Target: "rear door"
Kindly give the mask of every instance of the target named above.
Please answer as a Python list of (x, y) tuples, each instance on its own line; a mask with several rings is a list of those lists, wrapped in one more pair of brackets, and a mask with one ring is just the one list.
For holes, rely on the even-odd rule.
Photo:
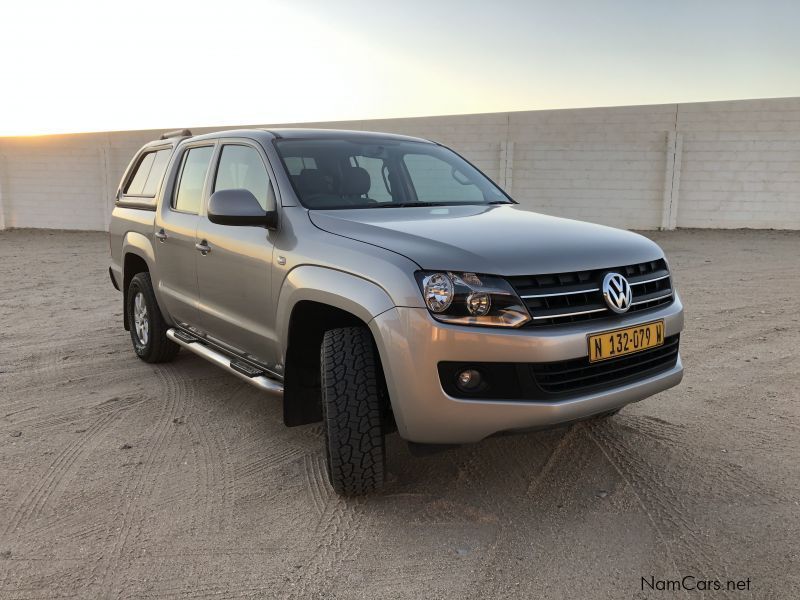
[[(233, 226), (211, 223), (205, 213), (200, 217), (197, 233), (197, 242), (208, 247), (209, 251), (197, 257), (197, 273), (199, 297), (199, 326), (215, 341), (239, 353), (268, 366), (273, 364), (278, 354), (271, 308), (272, 304), (271, 289), (273, 246), (272, 236), (276, 234), (262, 226)], [(276, 202), (264, 152), (256, 143), (236, 138), (221, 141), (213, 173), (209, 180), (209, 197), (216, 191), (226, 189), (246, 189), (252, 192), (266, 212)]]
[(157, 213), (155, 228), (155, 248), (160, 298), (173, 321), (185, 325), (196, 325), (198, 320), (196, 259), (200, 253), (196, 248), (196, 233), (203, 200), (206, 194), (209, 168), (216, 144), (206, 142), (187, 146), (182, 149), (174, 186), (164, 192), (170, 196), (165, 196)]

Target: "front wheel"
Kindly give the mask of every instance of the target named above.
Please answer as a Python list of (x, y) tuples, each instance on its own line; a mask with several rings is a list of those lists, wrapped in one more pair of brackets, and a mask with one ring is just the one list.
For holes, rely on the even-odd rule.
[(380, 387), (383, 378), (379, 376), (379, 362), (370, 331), (363, 327), (350, 327), (330, 330), (325, 333), (321, 348), (321, 378), (322, 404), (326, 454), (329, 479), (335, 491), (344, 496), (361, 495), (378, 490), (383, 485), (385, 466), (385, 448)]
[(141, 272), (133, 277), (128, 287), (127, 302), (126, 308), (132, 343), (137, 356), (145, 362), (154, 363), (167, 362), (173, 360), (181, 347), (167, 338), (166, 334), (168, 327), (164, 320), (156, 301), (149, 273)]

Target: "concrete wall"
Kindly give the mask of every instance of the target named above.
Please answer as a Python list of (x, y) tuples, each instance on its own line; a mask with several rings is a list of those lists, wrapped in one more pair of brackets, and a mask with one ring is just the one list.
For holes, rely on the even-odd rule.
[(800, 98), (680, 105), (676, 130), (683, 136), (682, 160), (677, 227), (735, 227), (800, 229)]
[[(453, 147), (476, 164), (528, 209), (628, 228), (649, 229), (683, 227), (800, 229), (800, 98), (502, 113), (437, 117), (305, 124), (315, 126), (388, 131), (435, 139)], [(102, 230), (107, 227), (116, 187), (127, 163), (137, 148), (160, 135), (161, 131), (133, 131), (36, 137), (0, 138), (0, 227), (29, 227)], [(196, 134), (214, 129), (195, 129)]]

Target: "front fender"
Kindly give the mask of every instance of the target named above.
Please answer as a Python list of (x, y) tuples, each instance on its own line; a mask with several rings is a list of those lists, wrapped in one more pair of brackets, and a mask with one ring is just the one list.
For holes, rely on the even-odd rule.
[(279, 334), (282, 346), (282, 355), (285, 357), (288, 343), (290, 318), (293, 308), (299, 301), (312, 301), (332, 306), (353, 314), (365, 323), (369, 323), (374, 317), (394, 307), (392, 300), (385, 290), (376, 284), (360, 277), (330, 268), (307, 265), (300, 265), (288, 273), (282, 286), (277, 306), (276, 330)]

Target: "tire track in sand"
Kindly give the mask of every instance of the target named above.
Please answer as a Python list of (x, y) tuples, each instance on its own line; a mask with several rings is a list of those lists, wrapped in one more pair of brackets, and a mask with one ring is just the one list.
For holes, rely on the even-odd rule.
[[(513, 532), (509, 530), (506, 524), (520, 518), (518, 498), (511, 494), (507, 495), (498, 503), (493, 488), (477, 485), (474, 497), (480, 496), (493, 505), (493, 514), (499, 525), (497, 536), (486, 552), (486, 558), (477, 565), (475, 571), (476, 578), (470, 586), (471, 597), (478, 598), (490, 597), (497, 592), (491, 589), (492, 579), (487, 574), (497, 572), (502, 561), (501, 550), (510, 545)], [(535, 511), (535, 501), (534, 494), (557, 469), (558, 465), (563, 461), (579, 440), (582, 424), (578, 423), (568, 427), (552, 446), (540, 468), (533, 476), (522, 481), (519, 496), (530, 500), (524, 503), (531, 512)], [(480, 451), (480, 447), (476, 446), (472, 456), (465, 466), (465, 477), (479, 484), (481, 475), (496, 467), (495, 461), (488, 462), (488, 453)], [(545, 442), (539, 441), (540, 445), (544, 447)], [(498, 464), (507, 465), (506, 460)]]
[(298, 572), (290, 572), (275, 596), (282, 598), (299, 598), (303, 599), (328, 595), (335, 597), (327, 588), (335, 579), (334, 575), (341, 571), (340, 567), (343, 563), (352, 564), (361, 549), (353, 543), (368, 519), (364, 511), (365, 502), (363, 498), (345, 499), (336, 495), (328, 484), (323, 465), (324, 457), (316, 455), (305, 458), (303, 462), (304, 476), (308, 491), (316, 499), (312, 501), (315, 511), (321, 514), (310, 540), (317, 544), (303, 569)]
[[(204, 526), (210, 533), (217, 534), (227, 530), (233, 519), (236, 486), (231, 459), (231, 450), (227, 440), (220, 428), (219, 414), (231, 407), (246, 388), (246, 384), (242, 383), (227, 397), (220, 397), (220, 394), (212, 391), (216, 404), (212, 410), (203, 414), (205, 418), (200, 423), (195, 417), (188, 420), (189, 432), (198, 443), (202, 457), (201, 466), (206, 486), (199, 492), (205, 496), (203, 504), (205, 511)], [(226, 380), (226, 388), (230, 387)]]
[[(720, 457), (712, 457), (691, 451), (692, 446), (689, 442), (694, 433), (682, 427), (655, 417), (631, 415), (625, 415), (615, 424), (621, 428), (656, 441), (669, 449), (670, 453), (679, 456), (682, 462), (689, 464), (704, 464), (704, 473), (707, 479), (713, 480), (716, 488), (715, 493), (722, 498), (726, 492), (730, 496), (723, 499), (733, 502), (747, 497), (751, 503), (757, 498), (763, 506), (770, 506), (777, 502), (792, 502), (793, 498), (786, 490), (776, 488), (765, 482), (759, 481), (752, 475), (746, 475), (742, 469)], [(775, 448), (773, 441), (762, 436), (757, 429), (751, 436), (762, 440), (762, 445)], [(791, 442), (784, 440), (784, 445), (789, 446)], [(719, 483), (725, 483), (720, 488)]]
[[(666, 546), (677, 573), (681, 572), (675, 557), (674, 547), (684, 547), (693, 557), (693, 568), (722, 580), (727, 573), (726, 564), (700, 536), (700, 526), (690, 518), (690, 512), (684, 501), (672, 488), (661, 473), (635, 448), (613, 434), (611, 423), (587, 423), (587, 431), (589, 438), (598, 448), (634, 494), (657, 534)], [(720, 568), (724, 571), (721, 575)]]
[(127, 480), (121, 495), (121, 502), (116, 520), (120, 525), (112, 545), (104, 558), (95, 568), (103, 568), (92, 580), (98, 582), (95, 596), (106, 598), (114, 596), (121, 597), (125, 591), (124, 580), (115, 593), (114, 585), (130, 536), (135, 528), (141, 528), (143, 517), (136, 503), (149, 496), (156, 484), (155, 470), (163, 455), (162, 449), (169, 433), (173, 426), (173, 419), (177, 417), (190, 390), (183, 378), (172, 364), (163, 364), (154, 369), (154, 374), (161, 382), (164, 393), (157, 425), (145, 452), (141, 456), (142, 467), (136, 470), (136, 476)]
[(325, 460), (324, 456), (308, 454), (304, 456), (303, 469), (307, 492), (317, 514), (321, 517), (324, 513), (331, 496), (332, 491), (327, 482), (326, 468), (323, 464)]
[(15, 533), (29, 522), (41, 515), (51, 497), (66, 486), (76, 471), (81, 458), (96, 448), (107, 432), (108, 425), (114, 421), (123, 408), (98, 419), (79, 437), (64, 448), (49, 465), (47, 472), (31, 489), (20, 502), (3, 529), (3, 539)]

